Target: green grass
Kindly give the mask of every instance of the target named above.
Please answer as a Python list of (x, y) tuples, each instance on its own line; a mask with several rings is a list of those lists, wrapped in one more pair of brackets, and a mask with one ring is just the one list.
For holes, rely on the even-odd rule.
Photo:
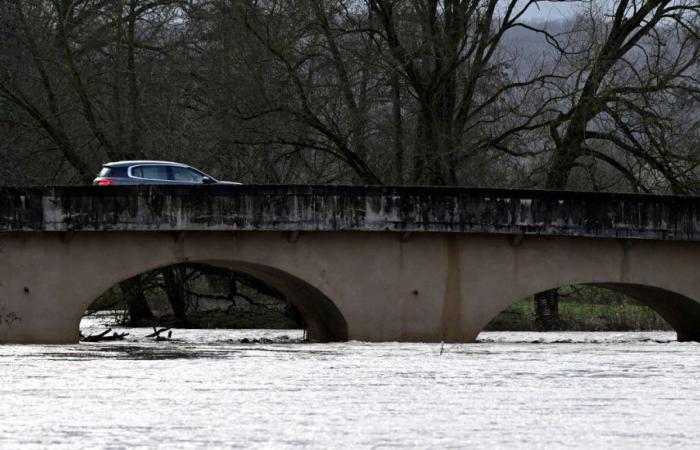
[[(668, 324), (652, 310), (621, 294), (609, 290), (583, 285), (572, 285), (560, 289), (559, 315), (560, 319), (557, 329), (571, 331), (636, 331), (671, 330)], [(280, 311), (262, 308), (255, 308), (250, 310), (212, 311), (207, 312), (193, 311), (188, 313), (189, 326), (195, 328), (267, 328), (272, 329), (299, 328), (296, 323)], [(539, 331), (535, 318), (533, 299), (529, 297), (513, 304), (491, 321), (484, 330), (492, 331)], [(124, 302), (118, 289), (114, 288), (104, 294), (92, 305), (90, 309), (101, 310), (124, 309)], [(155, 320), (159, 324), (165, 326), (177, 326), (177, 321), (172, 317), (166, 317)], [(130, 325), (151, 326), (152, 322)]]
[[(650, 308), (630, 302), (592, 303), (577, 301), (559, 301), (559, 329), (570, 331), (634, 331), (671, 330), (668, 324)], [(501, 313), (488, 324), (485, 330), (492, 331), (537, 331), (538, 327), (535, 321), (534, 303), (531, 297), (515, 303)]]

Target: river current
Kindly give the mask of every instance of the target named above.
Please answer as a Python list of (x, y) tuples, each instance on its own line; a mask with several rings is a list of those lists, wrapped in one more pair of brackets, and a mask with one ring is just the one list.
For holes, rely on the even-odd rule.
[[(482, 333), (477, 344), (444, 344), (367, 343), (313, 344), (297, 342), (302, 336), (298, 331), (174, 330), (172, 341), (157, 342), (144, 337), (152, 330), (132, 328), (126, 341), (59, 346), (0, 346), (0, 448), (161, 448), (165, 449), (190, 448), (534, 448), (657, 448), (661, 447), (698, 448), (700, 444), (700, 344), (676, 342), (674, 333)], [(244, 338), (270, 339), (274, 342), (239, 342)]]

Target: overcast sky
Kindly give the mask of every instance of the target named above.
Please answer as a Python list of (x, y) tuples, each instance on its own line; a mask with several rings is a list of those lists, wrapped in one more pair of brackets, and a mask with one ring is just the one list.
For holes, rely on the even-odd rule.
[(546, 21), (550, 22), (565, 19), (571, 17), (575, 11), (575, 6), (567, 2), (540, 1), (535, 5), (531, 6), (528, 10), (522, 17), (524, 21), (532, 22), (537, 21), (539, 22)]

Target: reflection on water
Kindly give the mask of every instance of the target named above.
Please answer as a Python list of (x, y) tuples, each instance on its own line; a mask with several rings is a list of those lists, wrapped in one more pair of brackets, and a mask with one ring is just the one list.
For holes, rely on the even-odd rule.
[[(143, 337), (153, 330), (133, 328), (126, 341), (62, 346), (0, 346), (0, 448), (105, 448), (141, 447), (182, 448), (238, 447), (338, 447), (523, 447), (628, 447), (695, 446), (700, 440), (698, 421), (700, 393), (700, 347), (693, 343), (677, 343), (673, 333), (483, 333), (478, 344), (452, 345), (431, 344), (369, 343), (302, 344), (300, 331), (174, 330), (172, 341), (158, 342)], [(239, 343), (242, 338), (273, 339), (273, 343)]]

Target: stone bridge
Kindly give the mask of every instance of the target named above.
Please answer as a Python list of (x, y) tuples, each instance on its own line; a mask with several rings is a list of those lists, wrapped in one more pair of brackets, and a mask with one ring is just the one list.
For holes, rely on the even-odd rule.
[(700, 340), (700, 197), (425, 187), (304, 186), (245, 185), (241, 186), (157, 186), (0, 188), (0, 343), (77, 343), (80, 316), (95, 298), (118, 282), (152, 269), (187, 261), (227, 267), (250, 274), (284, 293), (307, 320), (309, 337), (316, 340), (415, 341), (471, 342), (494, 316), (515, 301), (543, 290), (574, 284), (596, 285), (622, 292), (653, 308), (676, 329), (679, 340)]

